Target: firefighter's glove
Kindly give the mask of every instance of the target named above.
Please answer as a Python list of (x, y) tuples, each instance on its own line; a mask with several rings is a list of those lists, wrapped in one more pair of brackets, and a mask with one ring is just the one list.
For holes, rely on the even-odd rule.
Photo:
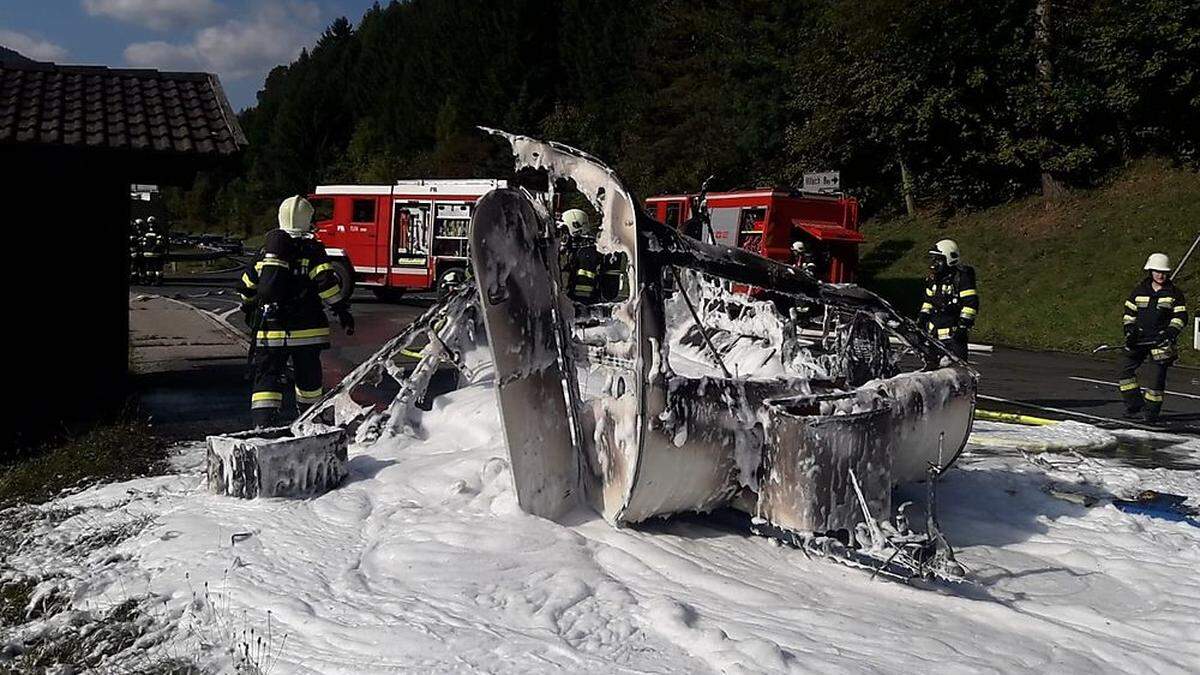
[(1138, 349), (1138, 335), (1136, 331), (1126, 331), (1125, 338), (1125, 348), (1131, 351)]
[(355, 322), (353, 317), (347, 307), (341, 306), (332, 308), (341, 326), (347, 335), (353, 335), (355, 331)]

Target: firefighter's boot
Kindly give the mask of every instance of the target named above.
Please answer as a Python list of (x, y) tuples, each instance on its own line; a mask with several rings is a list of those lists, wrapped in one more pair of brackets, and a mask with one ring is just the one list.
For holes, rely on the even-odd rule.
[(251, 418), (254, 428), (268, 428), (279, 425), (280, 414), (283, 403), (283, 396), (281, 392), (264, 389), (256, 389), (252, 395)]
[(1144, 405), (1142, 411), (1146, 422), (1156, 422), (1159, 416), (1163, 405), (1164, 392), (1156, 390), (1146, 389), (1144, 392)]
[(251, 419), (254, 428), (258, 429), (275, 427), (279, 425), (280, 414), (280, 410), (275, 408), (260, 408), (252, 410)]

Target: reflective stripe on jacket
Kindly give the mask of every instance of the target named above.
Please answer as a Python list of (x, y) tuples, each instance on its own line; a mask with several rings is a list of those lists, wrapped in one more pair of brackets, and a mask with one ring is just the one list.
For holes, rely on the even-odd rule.
[(1123, 326), (1128, 330), (1133, 330), (1144, 339), (1164, 338), (1175, 340), (1187, 324), (1187, 313), (1186, 302), (1183, 292), (1169, 280), (1165, 281), (1159, 290), (1155, 291), (1151, 280), (1148, 276), (1131, 292), (1124, 304), (1123, 315)]
[(243, 303), (253, 303), (259, 310), (269, 305), (271, 309), (258, 328), (255, 337), (261, 345), (270, 347), (287, 346), (328, 345), (330, 332), (324, 306), (332, 306), (344, 301), (340, 279), (325, 253), (323, 245), (310, 238), (295, 238), (279, 229), (268, 233), (263, 247), (249, 262), (236, 286)]
[(938, 278), (931, 277), (927, 279), (924, 291), (924, 296), (917, 323), (940, 339), (949, 339), (957, 328), (970, 329), (977, 318), (980, 306), (980, 301), (973, 268), (959, 265)]

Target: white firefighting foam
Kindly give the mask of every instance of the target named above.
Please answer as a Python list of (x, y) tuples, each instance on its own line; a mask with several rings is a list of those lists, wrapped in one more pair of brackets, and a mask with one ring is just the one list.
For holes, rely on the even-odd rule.
[[(271, 644), (249, 650), (254, 661), (277, 672), (380, 672), (390, 670), (520, 672), (642, 671), (647, 672), (912, 672), (936, 663), (960, 672), (1017, 670), (1183, 672), (1200, 662), (1200, 527), (1122, 512), (1103, 501), (1090, 509), (1046, 494), (1047, 480), (1118, 495), (1149, 488), (1200, 495), (1200, 476), (1194, 472), (1128, 468), (1112, 461), (1050, 454), (1052, 469), (975, 444), (943, 481), (939, 495), (941, 523), (969, 571), (970, 583), (935, 591), (905, 587), (698, 519), (656, 521), (642, 528), (613, 529), (594, 514), (580, 511), (564, 526), (523, 514), (514, 499), (491, 385), (483, 382), (440, 398), (422, 420), (426, 439), (399, 438), (351, 448), (348, 481), (338, 489), (312, 500), (239, 500), (207, 494), (199, 468), (200, 446), (189, 448), (180, 473), (94, 488), (53, 502), (42, 509), (80, 509), (62, 521), (47, 520), (30, 533), (31, 544), (7, 561), (12, 573), (44, 577), (39, 593), (65, 596), (72, 610), (7, 630), (7, 645), (133, 597), (156, 622), (125, 663), (172, 655), (228, 670), (248, 625)], [(128, 538), (68, 555), (71, 544), (112, 526), (138, 524)], [(1060, 432), (1073, 438), (1079, 429), (1006, 429), (1015, 443)]]

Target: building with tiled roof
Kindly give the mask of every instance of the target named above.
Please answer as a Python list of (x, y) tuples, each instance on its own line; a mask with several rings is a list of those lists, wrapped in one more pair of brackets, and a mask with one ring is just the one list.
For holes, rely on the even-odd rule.
[(123, 70), (89, 66), (62, 66), (34, 62), (22, 63), (0, 61), (0, 144), (26, 144), (78, 148), (100, 148), (209, 157), (231, 156), (246, 146), (246, 140), (217, 78), (211, 74), (168, 72), (141, 69)]
[(1, 212), (9, 278), (21, 281), (20, 318), (10, 322), (9, 385), (17, 392), (12, 406), (14, 448), (30, 444), (50, 428), (62, 428), (62, 423), (101, 416), (125, 403), (128, 371), (128, 237), (131, 184), (189, 185), (199, 171), (217, 169), (237, 161), (247, 142), (217, 78), (209, 74), (116, 69), (34, 62), (0, 51), (0, 183), (4, 196)]

